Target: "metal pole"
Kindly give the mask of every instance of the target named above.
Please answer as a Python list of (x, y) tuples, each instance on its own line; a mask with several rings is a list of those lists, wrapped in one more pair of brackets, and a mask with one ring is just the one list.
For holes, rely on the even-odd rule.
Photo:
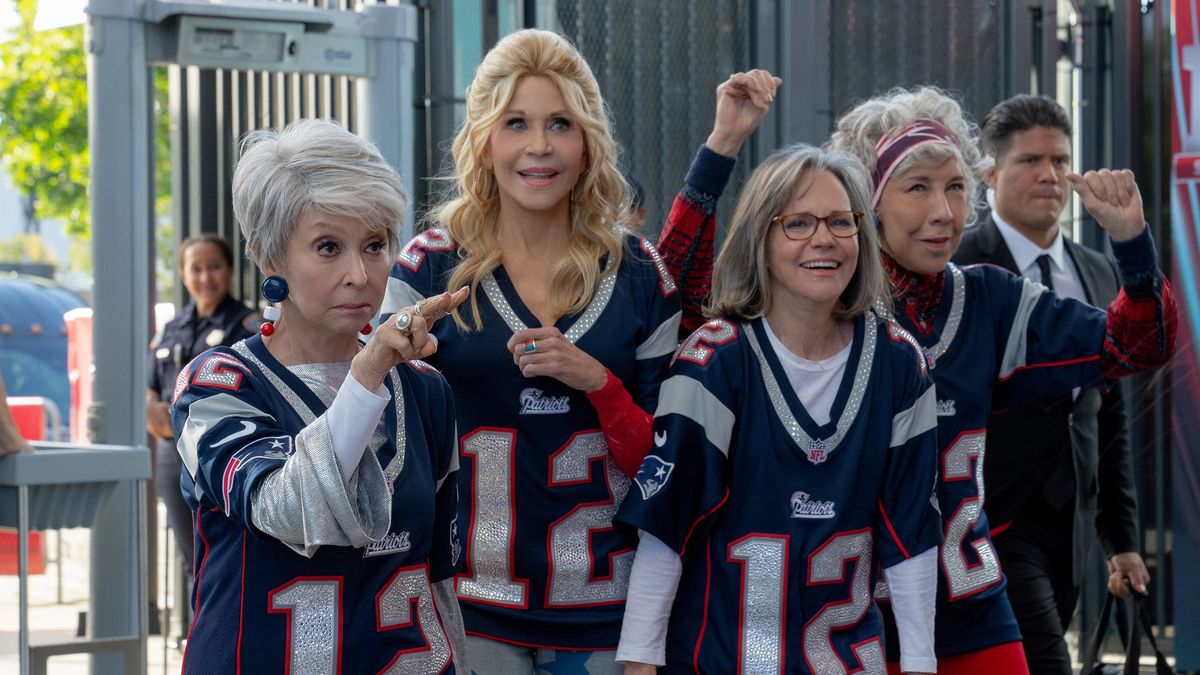
[[(147, 67), (142, 11), (144, 0), (90, 0), (87, 32), (91, 203), (95, 287), (93, 331), (95, 362), (93, 409), (88, 413), (91, 442), (138, 446), (144, 442), (145, 396), (130, 394), (145, 390), (144, 352), (148, 339), (148, 267), (152, 152), (149, 113), (150, 72)], [(92, 673), (145, 672), (145, 581), (142, 483), (123, 480), (99, 513), (93, 530), (88, 635), (94, 638), (141, 635), (138, 663), (127, 663), (117, 654), (96, 654), (91, 659)], [(129, 541), (137, 541), (139, 550), (130, 550)]]
[(30, 666), (28, 616), (28, 544), (27, 539), (29, 534), (28, 501), (28, 487), (21, 484), (18, 488), (18, 553), (19, 601), (19, 669), (21, 675), (28, 675)]
[(414, 207), (418, 197), (415, 193), (413, 170), (413, 146), (414, 110), (411, 106), (417, 25), (417, 11), (411, 6), (366, 5), (362, 8), (364, 35), (368, 41), (368, 66), (371, 76), (357, 79), (356, 90), (359, 115), (359, 134), (377, 144), (384, 158), (400, 173), (410, 198), (400, 241), (413, 237)]
[(1004, 73), (1004, 97), (1032, 91), (1031, 73), (1033, 69), (1033, 59), (1035, 40), (1033, 25), (1033, 16), (1037, 0), (1008, 0), (1005, 17), (1006, 21), (1003, 32), (1004, 36), (1004, 44), (1008, 44)]

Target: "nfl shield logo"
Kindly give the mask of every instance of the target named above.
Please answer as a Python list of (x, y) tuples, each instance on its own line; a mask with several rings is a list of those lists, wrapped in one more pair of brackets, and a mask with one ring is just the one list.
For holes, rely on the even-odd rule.
[(667, 462), (655, 455), (648, 455), (643, 462), (634, 480), (639, 488), (644, 499), (649, 499), (664, 487), (670, 476), (675, 465), (671, 462)]
[(828, 448), (825, 441), (817, 439), (812, 441), (808, 447), (803, 450), (811, 463), (816, 464), (822, 463), (827, 459)]

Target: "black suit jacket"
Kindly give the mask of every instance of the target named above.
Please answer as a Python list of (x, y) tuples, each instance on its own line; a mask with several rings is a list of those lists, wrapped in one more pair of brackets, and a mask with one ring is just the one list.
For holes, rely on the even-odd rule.
[[(1073, 580), (1080, 584), (1095, 529), (1106, 555), (1137, 550), (1136, 496), (1121, 387), (1118, 383), (1105, 393), (1096, 388), (1084, 390), (1074, 402), (1070, 395), (1038, 401), (992, 415), (988, 425), (985, 461), (985, 510), (992, 528), (1025, 518), (1051, 515), (1037, 513), (1037, 507), (1048, 503), (1063, 508), (1075, 506), (1072, 533), (1063, 532), (1061, 541), (1070, 535), (1073, 548)], [(1089, 304), (1104, 308), (1115, 299), (1119, 288), (1119, 276), (1114, 260), (1064, 238), (1065, 247), (1077, 270)], [(1020, 274), (1008, 247), (989, 213), (981, 217), (979, 224), (966, 231), (954, 260), (959, 264), (990, 263)], [(1074, 476), (1074, 498), (1064, 492), (1064, 477)]]

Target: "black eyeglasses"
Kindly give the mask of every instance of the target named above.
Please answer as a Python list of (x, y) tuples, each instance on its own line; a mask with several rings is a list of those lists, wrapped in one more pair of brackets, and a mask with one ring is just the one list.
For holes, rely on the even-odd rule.
[(800, 241), (812, 238), (816, 233), (820, 223), (824, 222), (833, 236), (841, 238), (848, 238), (857, 234), (860, 221), (865, 213), (858, 211), (838, 211), (821, 218), (811, 213), (786, 214), (777, 216), (771, 219), (770, 223), (781, 222), (784, 234), (791, 240)]

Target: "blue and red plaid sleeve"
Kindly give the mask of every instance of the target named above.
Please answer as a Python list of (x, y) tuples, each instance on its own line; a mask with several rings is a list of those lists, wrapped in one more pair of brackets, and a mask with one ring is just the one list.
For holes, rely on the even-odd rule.
[(737, 159), (717, 154), (702, 145), (697, 152), (686, 178), (684, 186), (675, 199), (659, 239), (658, 250), (681, 291), (682, 316), (680, 339), (687, 337), (704, 323), (703, 308), (710, 292), (715, 250), (716, 210), (718, 200), (725, 188)]
[(1124, 242), (1113, 242), (1113, 250), (1122, 276), (1123, 286), (1116, 299), (1108, 306), (1106, 330), (1101, 357), (1104, 376), (1110, 380), (1159, 367), (1168, 361), (1174, 352), (1177, 328), (1177, 308), (1170, 284), (1157, 268), (1155, 246), (1148, 227), (1138, 238)]

